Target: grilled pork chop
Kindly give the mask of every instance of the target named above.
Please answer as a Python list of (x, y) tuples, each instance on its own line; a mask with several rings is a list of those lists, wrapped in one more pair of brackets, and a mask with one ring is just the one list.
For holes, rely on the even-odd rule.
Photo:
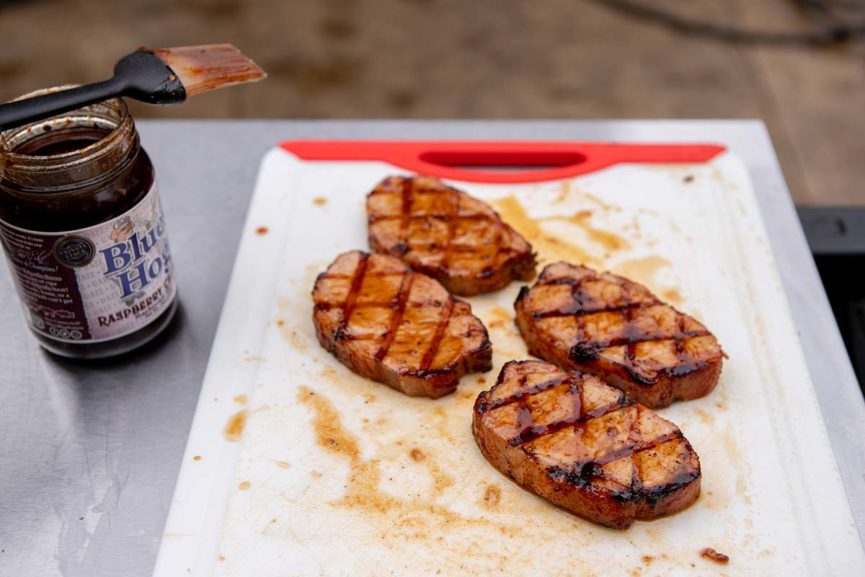
[(674, 401), (692, 399), (706, 395), (716, 386), (721, 372), (723, 353), (715, 337), (697, 320), (660, 301), (644, 286), (618, 276), (564, 263), (557, 263), (546, 266), (532, 288), (523, 287), (516, 301), (516, 322), (531, 354), (568, 369), (576, 369), (598, 375), (644, 405), (654, 408), (665, 407)]
[(646, 520), (681, 511), (699, 497), (701, 473), (698, 456), (680, 430), (651, 410), (630, 400), (623, 392), (606, 384), (598, 377), (575, 371), (567, 372), (549, 363), (531, 360), (509, 362), (503, 368), (495, 385), (477, 397), (473, 415), (473, 432), (481, 452), (492, 465), (529, 490), (585, 518), (612, 528), (627, 528), (635, 519)]
[(313, 292), (315, 327), (320, 344), (358, 374), (373, 379), (412, 396), (440, 397), (455, 390), (462, 375), (471, 372), (483, 372), (491, 369), (492, 348), (486, 329), (480, 320), (472, 315), (470, 305), (455, 299), (435, 280), (413, 271), (396, 258), (353, 251), (342, 254), (317, 278)]
[(503, 288), (514, 279), (529, 280), (534, 276), (536, 263), (531, 245), (519, 234), (501, 220), (498, 214), (485, 203), (443, 183), (437, 179), (423, 176), (411, 177), (394, 176), (384, 179), (369, 195), (367, 201), (369, 243), (372, 251), (398, 257), (414, 269), (439, 280), (451, 293), (470, 296)]

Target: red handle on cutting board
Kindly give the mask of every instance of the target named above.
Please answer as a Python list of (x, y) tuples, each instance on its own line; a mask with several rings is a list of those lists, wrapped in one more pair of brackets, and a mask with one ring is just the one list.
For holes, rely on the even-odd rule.
[(708, 161), (725, 151), (725, 147), (711, 144), (629, 144), (586, 142), (518, 141), (366, 141), (344, 140), (298, 140), (281, 142), (280, 147), (303, 160), (334, 161), (383, 161), (412, 172), (448, 179), (484, 183), (524, 183), (555, 180), (590, 173), (619, 163), (700, 163)]

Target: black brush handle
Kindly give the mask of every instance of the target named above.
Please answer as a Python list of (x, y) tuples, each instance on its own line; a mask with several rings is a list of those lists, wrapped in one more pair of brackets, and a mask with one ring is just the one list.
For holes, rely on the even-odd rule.
[(186, 99), (186, 92), (181, 81), (161, 58), (150, 52), (142, 49), (126, 56), (117, 62), (114, 69), (114, 77), (105, 81), (0, 105), (0, 131), (18, 127), (114, 97), (126, 96), (152, 104), (171, 104), (181, 102)]
[(0, 105), (0, 131), (21, 126), (117, 96), (121, 95), (125, 88), (125, 83), (115, 77), (105, 81), (60, 91), (27, 99)]

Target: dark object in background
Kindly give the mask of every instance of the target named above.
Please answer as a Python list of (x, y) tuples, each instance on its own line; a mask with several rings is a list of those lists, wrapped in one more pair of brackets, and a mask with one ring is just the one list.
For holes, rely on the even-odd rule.
[(843, 339), (864, 396), (865, 370), (865, 282), (861, 273), (865, 268), (865, 208), (845, 207), (798, 207), (798, 212)]
[(806, 30), (792, 30), (756, 29), (719, 23), (713, 18), (692, 18), (675, 10), (656, 6), (649, 0), (592, 0), (597, 4), (631, 17), (663, 26), (677, 33), (702, 37), (728, 43), (745, 45), (806, 46), (826, 48), (865, 38), (865, 21), (859, 19), (851, 21), (846, 13), (857, 7), (855, 3), (845, 2), (843, 7), (840, 2), (828, 0), (788, 0), (802, 15), (811, 17), (817, 24)]

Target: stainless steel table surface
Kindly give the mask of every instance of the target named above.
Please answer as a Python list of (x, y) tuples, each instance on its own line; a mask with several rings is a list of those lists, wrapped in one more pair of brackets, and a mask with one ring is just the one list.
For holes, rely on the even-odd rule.
[(27, 332), (5, 265), (0, 273), (0, 466), (0, 576), (133, 577), (151, 574), (254, 182), (261, 156), (280, 139), (315, 138), (513, 139), (719, 142), (736, 152), (748, 166), (780, 268), (860, 534), (865, 534), (865, 407), (767, 133), (760, 121), (544, 121), (540, 122), (326, 121), (141, 121), (142, 141), (156, 164), (183, 306), (169, 333), (157, 343), (126, 358), (94, 366), (57, 359), (43, 352)]

